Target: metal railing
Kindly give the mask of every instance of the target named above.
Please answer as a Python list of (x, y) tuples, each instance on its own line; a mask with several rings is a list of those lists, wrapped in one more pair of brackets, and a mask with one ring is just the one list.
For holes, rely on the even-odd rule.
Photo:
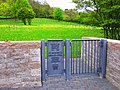
[(89, 73), (93, 74), (98, 72), (97, 71), (99, 67), (99, 58), (100, 46), (99, 48), (100, 39), (98, 40), (85, 40), (87, 39), (83, 40), (84, 39), (80, 40), (72, 40), (71, 53), (71, 72), (72, 76), (74, 74), (89, 74), (87, 73), (91, 74)]

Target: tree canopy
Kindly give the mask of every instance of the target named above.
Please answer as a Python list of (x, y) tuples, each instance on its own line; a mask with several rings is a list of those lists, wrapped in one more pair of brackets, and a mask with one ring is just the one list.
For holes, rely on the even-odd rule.
[(24, 22), (24, 25), (26, 25), (26, 20), (28, 20), (28, 24), (31, 25), (31, 19), (33, 19), (35, 15), (33, 11), (30, 9), (26, 7), (22, 7), (24, 8), (19, 9), (17, 17)]
[(54, 12), (54, 19), (59, 20), (63, 20), (63, 12), (60, 8), (56, 8)]
[[(104, 31), (104, 35), (106, 38), (119, 39), (120, 39), (120, 1), (118, 0), (73, 0), (74, 3), (77, 3), (77, 8), (80, 9), (78, 8), (82, 8), (84, 7), (87, 13), (88, 12), (95, 12), (92, 14), (96, 19), (97, 21), (98, 19), (99, 24), (103, 27)], [(94, 11), (91, 11), (92, 10)]]

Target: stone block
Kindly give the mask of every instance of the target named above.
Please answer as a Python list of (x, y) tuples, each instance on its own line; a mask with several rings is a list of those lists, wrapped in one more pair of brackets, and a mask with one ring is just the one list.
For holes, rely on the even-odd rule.
[(30, 49), (30, 55), (39, 55), (40, 53), (40, 49), (36, 48), (37, 49)]
[(7, 55), (5, 54), (0, 54), (0, 60), (3, 59), (7, 58)]
[(40, 62), (40, 56), (35, 56), (31, 55), (30, 57), (31, 61), (36, 62), (36, 61)]
[(29, 68), (34, 69), (39, 69), (41, 66), (39, 62), (32, 62), (34, 63), (29, 63), (28, 66)]
[(7, 63), (7, 68), (10, 68), (8, 69), (13, 68), (18, 68), (19, 66), (15, 63)]
[(0, 64), (0, 69), (5, 69), (6, 68), (6, 64)]
[(5, 59), (0, 59), (0, 64), (4, 64), (6, 62)]
[(25, 82), (21, 83), (23, 84), (23, 87), (33, 87), (34, 85), (34, 87), (38, 86), (42, 86), (41, 81), (37, 82)]
[(24, 74), (26, 73), (20, 74), (21, 73), (15, 75), (17, 76), (15, 77), (19, 78), (30, 77), (31, 77), (31, 73), (28, 73)]
[(32, 69), (31, 72), (31, 76), (40, 76), (41, 74), (41, 73), (40, 69)]

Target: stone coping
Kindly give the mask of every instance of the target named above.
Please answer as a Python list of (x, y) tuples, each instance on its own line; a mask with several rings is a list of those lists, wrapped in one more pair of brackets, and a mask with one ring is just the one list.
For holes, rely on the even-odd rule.
[(38, 42), (38, 43), (42, 41), (0, 41), (0, 43), (27, 43), (34, 42)]
[(11, 49), (15, 49), (26, 48), (24, 49), (31, 48), (40, 48), (41, 46), (40, 41), (0, 41), (0, 49), (11, 48)]

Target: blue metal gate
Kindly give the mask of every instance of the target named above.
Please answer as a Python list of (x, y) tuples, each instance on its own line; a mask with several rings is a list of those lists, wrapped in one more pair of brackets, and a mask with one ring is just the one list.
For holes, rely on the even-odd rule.
[[(104, 39), (77, 39), (71, 41), (67, 39), (65, 42), (62, 40), (48, 40), (48, 42), (44, 42), (44, 40), (41, 40), (41, 54), (42, 72), (42, 80), (44, 81), (46, 78), (46, 73), (49, 76), (58, 76), (65, 75), (67, 80), (69, 80), (71, 75), (89, 74), (98, 74), (103, 78), (105, 77), (106, 69), (106, 49), (107, 41)], [(45, 46), (47, 46), (47, 53), (45, 50)], [(46, 52), (47, 54), (47, 55), (45, 54)], [(47, 63), (47, 68), (46, 66)]]
[(71, 75), (78, 74), (93, 74), (98, 73), (98, 70), (100, 66), (100, 61), (99, 56), (100, 52), (100, 48), (99, 46), (100, 40), (72, 40), (71, 53)]

